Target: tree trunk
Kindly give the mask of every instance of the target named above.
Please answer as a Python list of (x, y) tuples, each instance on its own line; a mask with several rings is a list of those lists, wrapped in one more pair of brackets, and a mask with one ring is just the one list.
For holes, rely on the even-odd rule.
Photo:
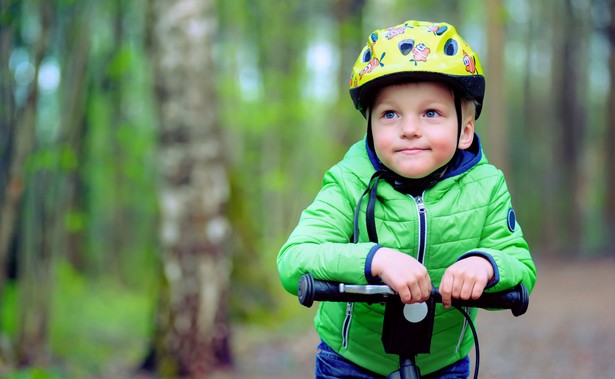
[(332, 141), (339, 141), (340, 150), (344, 151), (366, 132), (366, 122), (363, 126), (354, 122), (357, 112), (353, 107), (348, 91), (349, 85), (349, 75), (352, 66), (362, 48), (367, 41), (367, 33), (363, 33), (363, 10), (365, 6), (365, 0), (336, 0), (333, 4), (333, 11), (337, 26), (337, 43), (336, 48), (340, 55), (337, 73), (338, 95), (331, 114), (335, 118), (327, 129), (331, 129)]
[(51, 3), (43, 2), (38, 9), (41, 27), (40, 36), (34, 47), (34, 64), (35, 74), (30, 86), (30, 93), (16, 135), (16, 151), (20, 154), (14, 157), (11, 169), (12, 180), (23, 182), (28, 196), (24, 204), (24, 222), (21, 226), (19, 237), (24, 241), (20, 248), (18, 259), (20, 293), (19, 318), (16, 347), (18, 364), (22, 366), (44, 363), (49, 359), (48, 344), (48, 334), (51, 310), (51, 261), (52, 243), (54, 236), (54, 226), (53, 213), (47, 205), (50, 195), (48, 191), (49, 176), (45, 173), (26, 176), (24, 164), (27, 155), (34, 147), (38, 88), (38, 75), (40, 64), (47, 46), (47, 37), (52, 35), (51, 24), (53, 17), (53, 8)]
[(610, 84), (609, 100), (608, 105), (609, 112), (608, 117), (608, 126), (606, 130), (605, 150), (607, 155), (606, 170), (605, 169), (606, 181), (606, 225), (607, 237), (606, 246), (611, 247), (611, 255), (615, 255), (615, 250), (613, 247), (615, 243), (615, 215), (615, 126), (615, 1), (610, 1), (610, 24), (608, 28), (608, 35), (611, 48), (609, 56)]
[(556, 163), (565, 169), (559, 170), (561, 176), (558, 181), (558, 193), (557, 197), (560, 211), (560, 218), (563, 222), (559, 239), (562, 243), (561, 249), (568, 254), (576, 254), (581, 246), (582, 226), (581, 202), (580, 185), (581, 157), (581, 153), (584, 142), (584, 135), (585, 121), (583, 117), (582, 103), (579, 86), (581, 85), (581, 70), (583, 66), (577, 59), (583, 54), (579, 50), (580, 46), (574, 41), (586, 36), (577, 13), (570, 0), (566, 0), (562, 12), (558, 30), (562, 33), (563, 43), (560, 55), (556, 53), (553, 60), (556, 65), (561, 65), (556, 82), (557, 86), (555, 92), (556, 107), (561, 125), (556, 125), (561, 137), (556, 147)]
[(19, 238), (22, 242), (19, 252), (19, 278), (20, 298), (18, 312), (19, 316), (18, 331), (16, 344), (17, 362), (19, 366), (44, 365), (50, 363), (49, 338), (49, 326), (51, 317), (52, 279), (52, 264), (55, 233), (54, 226), (55, 208), (52, 201), (56, 191), (49, 192), (50, 184), (58, 180), (51, 171), (42, 171), (28, 177), (28, 184), (24, 201), (23, 224)]
[[(87, 89), (88, 85), (88, 77), (87, 73), (89, 61), (91, 32), (87, 17), (81, 16), (90, 14), (90, 2), (85, 2), (76, 2), (72, 5), (64, 7), (64, 12), (71, 13), (70, 21), (63, 30), (66, 49), (62, 55), (64, 59), (61, 65), (63, 70), (62, 74), (63, 82), (61, 122), (62, 128), (62, 138), (76, 157), (76, 167), (72, 167), (63, 180), (64, 192), (62, 207), (59, 211), (58, 217), (64, 217), (68, 214), (72, 214), (79, 218), (86, 211), (85, 194), (84, 163), (86, 159), (84, 141), (89, 128), (85, 117), (88, 107), (88, 102), (91, 98)], [(69, 225), (64, 231), (66, 257), (77, 270), (85, 269), (85, 257), (86, 245), (83, 223), (78, 221)]]
[(486, 148), (489, 152), (489, 159), (503, 171), (509, 173), (508, 145), (510, 141), (507, 122), (508, 121), (504, 91), (504, 47), (504, 36), (505, 24), (502, 0), (491, 0), (486, 3), (488, 13), (487, 22), (487, 72), (488, 82), (485, 93), (487, 116), (486, 127), (488, 135), (488, 144)]
[[(12, 50), (15, 34), (20, 32), (18, 18), (10, 13), (20, 14), (20, 4), (13, 0), (0, 0), (0, 17), (4, 20), (9, 20), (0, 26), (0, 63), (3, 68), (0, 72), (0, 93), (2, 100), (0, 104), (0, 163), (0, 217), (0, 296), (2, 296), (5, 279), (5, 268), (11, 243), (15, 232), (18, 209), (24, 186), (24, 166), (26, 157), (32, 148), (34, 136), (34, 118), (27, 112), (32, 112), (36, 102), (36, 86), (32, 86), (25, 108), (17, 109), (15, 101), (15, 89), (13, 72), (4, 68), (9, 67), (9, 57)], [(42, 53), (43, 45), (41, 44), (40, 48)]]
[(179, 0), (173, 1), (151, 0), (151, 52), (154, 69), (155, 97), (159, 114), (160, 200), (161, 210), (162, 288), (154, 341), (155, 366), (162, 376), (204, 376), (217, 366), (230, 363), (229, 334), (225, 296), (229, 284), (230, 260), (225, 249), (230, 233), (226, 210), (229, 193), (226, 165), (223, 155), (214, 84), (212, 45), (215, 37), (216, 23), (213, 0)]

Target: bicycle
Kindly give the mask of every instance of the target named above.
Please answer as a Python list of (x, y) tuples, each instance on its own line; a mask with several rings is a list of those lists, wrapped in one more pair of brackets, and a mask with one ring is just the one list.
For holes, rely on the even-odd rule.
[[(431, 296), (425, 303), (403, 304), (395, 292), (388, 285), (354, 285), (336, 282), (316, 280), (308, 273), (301, 277), (298, 286), (298, 297), (301, 304), (309, 308), (316, 301), (385, 303), (385, 311), (382, 335), (382, 341), (385, 351), (389, 354), (397, 354), (400, 358), (399, 369), (389, 374), (386, 379), (421, 379), (420, 371), (415, 362), (416, 354), (430, 353), (430, 348), (436, 303), (441, 302), (441, 297), (436, 287), (432, 288)], [(526, 287), (519, 283), (514, 289), (495, 293), (483, 293), (479, 299), (469, 300), (453, 299), (452, 306), (461, 312), (467, 320), (474, 337), (476, 356), (475, 360), (474, 379), (478, 378), (479, 366), (479, 348), (477, 332), (469, 314), (461, 307), (469, 307), (495, 309), (510, 309), (515, 317), (521, 316), (527, 311), (529, 303), (529, 293)], [(406, 342), (413, 341), (412, 345)]]

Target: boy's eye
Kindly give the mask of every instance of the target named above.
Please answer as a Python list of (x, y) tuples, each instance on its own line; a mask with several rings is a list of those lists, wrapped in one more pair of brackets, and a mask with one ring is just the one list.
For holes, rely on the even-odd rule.
[(383, 118), (388, 119), (392, 119), (396, 117), (398, 115), (393, 111), (385, 111), (383, 114)]
[(429, 118), (433, 118), (438, 116), (438, 112), (435, 110), (429, 110), (425, 112), (425, 117)]

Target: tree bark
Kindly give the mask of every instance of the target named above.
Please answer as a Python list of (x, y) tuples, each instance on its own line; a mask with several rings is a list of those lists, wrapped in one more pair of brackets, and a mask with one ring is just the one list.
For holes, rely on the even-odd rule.
[(359, 53), (367, 40), (367, 33), (363, 33), (363, 12), (365, 5), (365, 0), (336, 0), (332, 4), (337, 27), (337, 50), (340, 56), (337, 71), (338, 94), (332, 114), (335, 118), (331, 124), (331, 136), (334, 141), (338, 141), (343, 150), (354, 143), (361, 134), (365, 133), (366, 123), (363, 129), (353, 121), (352, 115), (356, 115), (357, 111), (353, 109), (348, 91), (350, 70)]
[[(88, 70), (90, 50), (91, 31), (88, 18), (82, 16), (91, 14), (91, 2), (85, 1), (72, 4), (63, 8), (63, 12), (72, 14), (63, 31), (66, 50), (60, 55), (64, 58), (61, 64), (63, 81), (61, 122), (62, 128), (62, 139), (77, 158), (74, 166), (66, 172), (66, 176), (60, 179), (64, 195), (58, 205), (58, 218), (60, 219), (70, 213), (81, 216), (86, 211), (84, 163), (87, 159), (85, 142), (89, 128), (86, 117), (91, 99), (91, 93), (88, 89), (89, 82), (88, 75)], [(78, 270), (84, 269), (86, 265), (86, 243), (84, 234), (83, 225), (77, 224), (63, 230), (64, 246), (68, 260)]]
[(611, 48), (609, 56), (610, 86), (608, 109), (609, 109), (605, 143), (605, 149), (607, 156), (605, 175), (606, 175), (606, 227), (607, 235), (606, 246), (611, 248), (611, 255), (615, 255), (615, 251), (612, 247), (615, 243), (615, 215), (615, 133), (615, 1), (610, 1), (610, 12), (611, 16), (608, 28), (608, 35)]
[(504, 56), (505, 40), (504, 35), (505, 25), (503, 5), (501, 0), (486, 1), (488, 15), (487, 20), (487, 68), (488, 82), (485, 95), (486, 103), (488, 143), (489, 159), (505, 173), (509, 173), (508, 145), (510, 141), (508, 128), (506, 103), (504, 91), (505, 87), (504, 82)]
[(152, 0), (151, 48), (155, 88), (155, 99), (159, 113), (160, 200), (161, 210), (162, 287), (154, 341), (155, 366), (162, 376), (205, 376), (217, 366), (230, 363), (229, 334), (225, 295), (229, 284), (230, 260), (225, 249), (230, 233), (226, 210), (229, 193), (226, 165), (223, 153), (214, 87), (212, 45), (215, 38), (216, 22), (213, 0), (178, 0), (172, 1)]
[[(38, 96), (38, 75), (41, 62), (47, 47), (47, 38), (52, 34), (53, 6), (48, 2), (43, 2), (38, 9), (41, 29), (39, 38), (33, 48), (34, 59), (32, 63), (35, 71), (26, 105), (20, 119), (18, 128), (15, 132), (16, 148), (10, 171), (10, 183), (19, 183), (29, 195), (25, 202), (24, 222), (19, 237), (23, 239), (18, 256), (20, 294), (19, 313), (16, 347), (17, 364), (23, 366), (45, 363), (49, 359), (48, 344), (48, 335), (51, 312), (51, 245), (54, 235), (52, 231), (55, 224), (52, 219), (53, 215), (45, 203), (49, 199), (47, 183), (48, 175), (44, 173), (26, 176), (25, 171), (25, 161), (35, 144), (36, 113)], [(17, 203), (21, 201), (19, 193), (13, 200), (13, 217), (16, 217)]]
[(566, 0), (562, 12), (560, 22), (556, 22), (556, 30), (562, 35), (563, 41), (560, 52), (555, 52), (553, 62), (562, 67), (556, 72), (555, 105), (560, 123), (554, 132), (559, 132), (560, 138), (556, 146), (556, 163), (565, 169), (559, 170), (557, 198), (559, 202), (560, 218), (563, 222), (561, 226), (559, 238), (562, 251), (570, 255), (578, 254), (581, 244), (583, 224), (581, 186), (582, 149), (585, 138), (584, 131), (586, 127), (583, 112), (583, 101), (580, 95), (582, 82), (582, 66), (579, 61), (579, 45), (573, 42), (581, 36), (587, 36), (571, 0)]
[[(0, 164), (0, 297), (2, 295), (5, 279), (5, 269), (11, 242), (15, 233), (18, 208), (24, 187), (24, 170), (25, 158), (32, 148), (34, 133), (34, 119), (28, 115), (34, 111), (27, 108), (35, 106), (37, 94), (34, 86), (30, 92), (25, 108), (17, 109), (14, 96), (15, 90), (13, 73), (9, 70), (3, 69), (0, 72), (0, 88), (2, 100), (0, 104)], [(14, 38), (19, 28), (17, 18), (9, 14), (13, 12), (18, 14), (20, 4), (12, 0), (0, 0), (0, 17), (7, 22), (0, 27), (0, 64), (4, 68), (9, 67), (9, 57), (13, 47)]]

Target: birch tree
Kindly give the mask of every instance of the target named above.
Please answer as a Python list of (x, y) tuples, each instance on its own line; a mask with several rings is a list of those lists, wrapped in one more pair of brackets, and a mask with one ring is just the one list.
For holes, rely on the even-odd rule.
[(225, 312), (230, 267), (225, 248), (230, 232), (229, 224), (225, 210), (229, 195), (227, 174), (222, 148), (215, 93), (212, 45), (216, 35), (216, 21), (213, 0), (178, 0), (172, 1), (152, 0), (151, 5), (151, 51), (156, 102), (159, 120), (159, 151), (161, 223), (160, 237), (163, 269), (161, 292), (154, 341), (154, 353), (157, 370), (162, 376), (205, 376), (216, 366), (230, 361), (228, 347), (228, 330)]

